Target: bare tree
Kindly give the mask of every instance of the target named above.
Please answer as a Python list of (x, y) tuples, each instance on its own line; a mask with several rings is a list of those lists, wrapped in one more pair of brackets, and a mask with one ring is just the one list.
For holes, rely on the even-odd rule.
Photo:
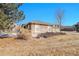
[(56, 19), (59, 27), (60, 33), (61, 31), (61, 27), (62, 19), (64, 15), (64, 10), (61, 9), (57, 9), (56, 12)]

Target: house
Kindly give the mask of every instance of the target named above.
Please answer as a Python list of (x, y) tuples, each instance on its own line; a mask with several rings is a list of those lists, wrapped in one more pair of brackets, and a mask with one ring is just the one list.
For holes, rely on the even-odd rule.
[(60, 31), (57, 25), (51, 25), (47, 23), (39, 22), (29, 22), (28, 24), (24, 26), (26, 28), (31, 31), (32, 37), (36, 37), (40, 34), (45, 33), (49, 32), (47, 33), (54, 32), (59, 32)]
[(74, 30), (73, 26), (62, 26), (61, 29), (61, 31), (74, 31)]
[(57, 33), (55, 32), (60, 32), (59, 25), (55, 24), (53, 24), (52, 27), (52, 32)]

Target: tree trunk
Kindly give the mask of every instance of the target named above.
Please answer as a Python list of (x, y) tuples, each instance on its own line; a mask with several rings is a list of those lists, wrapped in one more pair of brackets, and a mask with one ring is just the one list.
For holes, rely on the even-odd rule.
[(61, 33), (61, 19), (59, 22), (59, 29)]

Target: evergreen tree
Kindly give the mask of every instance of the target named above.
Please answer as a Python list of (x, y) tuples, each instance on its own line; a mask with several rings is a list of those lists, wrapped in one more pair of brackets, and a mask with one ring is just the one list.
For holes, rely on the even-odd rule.
[(24, 12), (18, 9), (22, 4), (20, 3), (1, 3), (0, 6), (0, 29), (5, 30), (6, 29), (10, 29), (11, 25), (12, 25), (18, 21), (23, 20), (25, 17), (24, 13), (22, 13)]

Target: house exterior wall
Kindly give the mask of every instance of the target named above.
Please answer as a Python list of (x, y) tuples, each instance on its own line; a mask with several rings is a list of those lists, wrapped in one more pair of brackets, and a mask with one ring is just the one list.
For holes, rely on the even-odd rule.
[(60, 32), (60, 29), (58, 28), (52, 28), (52, 31), (55, 32)]
[(59, 26), (55, 25), (52, 26), (52, 31), (55, 32), (60, 32)]
[(34, 24), (32, 25), (31, 26), (32, 37), (37, 37), (38, 35), (39, 34), (48, 32), (52, 32), (52, 27), (51, 26), (47, 26)]
[(35, 25), (31, 25), (31, 33), (32, 37), (37, 37), (37, 33), (35, 31)]
[(58, 26), (59, 25), (52, 25), (52, 26), (45, 24), (43, 24), (39, 23), (41, 24), (37, 23), (29, 23), (27, 26), (28, 29), (32, 31), (31, 32), (32, 37), (37, 37), (39, 34), (49, 32), (60, 32), (60, 30)]

